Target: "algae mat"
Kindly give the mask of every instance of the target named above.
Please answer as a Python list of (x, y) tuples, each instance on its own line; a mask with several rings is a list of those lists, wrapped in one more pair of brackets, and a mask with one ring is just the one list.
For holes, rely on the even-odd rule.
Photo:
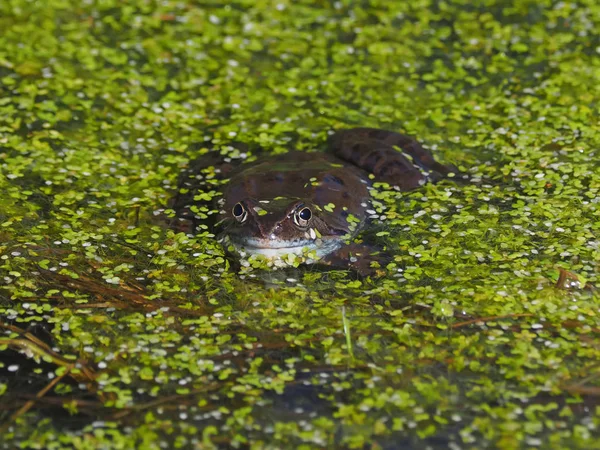
[[(599, 207), (600, 6), (594, 1), (336, 1), (159, 1), (46, 1), (6, 0), (0, 3), (0, 411), (1, 448), (502, 448), (600, 448)], [(382, 278), (355, 279), (346, 271), (322, 271), (309, 267), (272, 272), (234, 265), (206, 228), (193, 237), (167, 229), (163, 221), (180, 172), (192, 158), (209, 148), (231, 157), (233, 139), (273, 151), (321, 149), (330, 130), (349, 126), (374, 126), (414, 134), (444, 161), (455, 163), (470, 176), (469, 183), (442, 182), (404, 195), (380, 185), (376, 194), (374, 227), (365, 235), (395, 255)], [(197, 195), (210, 199), (216, 193), (209, 189)]]

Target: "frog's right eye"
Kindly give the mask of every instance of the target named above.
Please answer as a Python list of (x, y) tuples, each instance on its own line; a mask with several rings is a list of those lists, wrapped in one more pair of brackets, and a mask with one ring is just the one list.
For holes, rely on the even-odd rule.
[(235, 219), (241, 223), (245, 221), (246, 220), (248, 215), (247, 211), (244, 206), (240, 203), (236, 203), (232, 209), (232, 213)]

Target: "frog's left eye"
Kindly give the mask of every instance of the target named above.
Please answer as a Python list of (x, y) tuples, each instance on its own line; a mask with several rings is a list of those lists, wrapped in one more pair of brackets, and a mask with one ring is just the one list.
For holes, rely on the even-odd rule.
[(236, 203), (232, 209), (232, 213), (236, 220), (240, 222), (244, 222), (247, 218), (247, 212), (243, 205), (240, 203)]
[(294, 220), (295, 224), (301, 227), (305, 227), (309, 224), (308, 223), (312, 216), (312, 212), (311, 211), (308, 207), (304, 207), (294, 213)]

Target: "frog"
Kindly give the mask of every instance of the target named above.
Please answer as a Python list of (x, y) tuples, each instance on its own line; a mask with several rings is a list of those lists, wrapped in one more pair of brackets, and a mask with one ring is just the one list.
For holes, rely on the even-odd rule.
[(264, 155), (246, 163), (247, 147), (239, 143), (232, 144), (240, 158), (220, 160), (220, 152), (214, 149), (192, 161), (180, 176), (172, 207), (178, 224), (186, 222), (193, 235), (200, 225), (205, 214), (199, 214), (197, 193), (207, 190), (207, 178), (223, 180), (216, 204), (218, 211), (214, 226), (217, 238), (231, 254), (236, 255), (242, 260), (257, 258), (267, 261), (267, 266), (275, 268), (303, 264), (318, 264), (335, 268), (349, 269), (363, 276), (371, 275), (381, 268), (384, 261), (380, 252), (367, 245), (354, 242), (358, 234), (368, 226), (373, 182), (386, 183), (400, 191), (411, 191), (429, 183), (456, 176), (459, 172), (454, 165), (441, 163), (415, 138), (398, 132), (374, 128), (359, 127), (335, 130), (329, 137), (324, 151), (307, 152), (291, 149), (285, 153)]

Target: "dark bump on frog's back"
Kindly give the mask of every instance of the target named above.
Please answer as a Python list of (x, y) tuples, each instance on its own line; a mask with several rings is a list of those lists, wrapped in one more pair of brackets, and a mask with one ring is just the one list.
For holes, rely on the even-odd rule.
[(222, 190), (217, 221), (221, 230), (220, 239), (241, 256), (262, 255), (270, 260), (279, 261), (285, 255), (306, 256), (306, 250), (310, 251), (312, 256), (304, 261), (350, 268), (364, 275), (372, 273), (371, 262), (384, 262), (376, 250), (363, 245), (349, 243), (366, 225), (370, 206), (370, 172), (376, 182), (385, 182), (403, 191), (415, 189), (430, 181), (436, 181), (458, 171), (453, 166), (441, 164), (413, 138), (394, 132), (368, 128), (356, 128), (336, 131), (329, 139), (327, 153), (293, 151), (283, 154), (260, 157), (253, 162), (232, 168), (233, 162), (219, 163), (213, 152), (203, 156), (192, 162), (189, 169), (182, 174), (173, 205), (176, 215), (197, 225), (201, 222), (199, 216), (193, 212), (195, 192), (206, 188), (198, 174), (210, 167), (214, 167), (213, 177), (228, 179)]

